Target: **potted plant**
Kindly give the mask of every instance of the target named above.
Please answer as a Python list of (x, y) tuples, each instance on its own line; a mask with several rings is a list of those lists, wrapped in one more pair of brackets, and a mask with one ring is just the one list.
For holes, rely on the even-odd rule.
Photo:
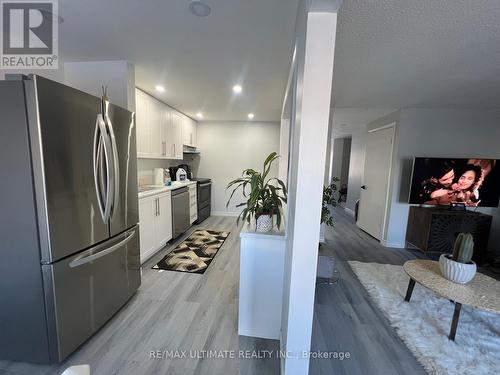
[(453, 254), (442, 254), (439, 259), (439, 265), (441, 272), (446, 279), (456, 283), (465, 284), (471, 281), (475, 275), (477, 270), (477, 266), (472, 260), (474, 244), (473, 236), (470, 234), (460, 233), (457, 238), (454, 245)]
[(334, 177), (330, 185), (323, 188), (322, 212), (321, 213), (321, 224), (334, 227), (333, 218), (330, 210), (330, 206), (335, 207), (337, 204), (337, 199), (335, 198), (335, 194), (337, 191), (337, 187), (336, 182), (340, 181), (338, 177)]
[(333, 217), (330, 210), (331, 206), (335, 207), (337, 204), (337, 199), (334, 197), (337, 191), (337, 187), (336, 182), (340, 181), (338, 177), (334, 177), (329, 185), (323, 187), (322, 208), (321, 215), (320, 238), (320, 243), (324, 243), (325, 241), (324, 235), (326, 226), (334, 226)]
[(244, 207), (237, 220), (238, 224), (240, 219), (250, 223), (253, 217), (256, 219), (256, 230), (259, 232), (267, 232), (271, 230), (273, 226), (273, 217), (276, 216), (276, 224), (279, 229), (282, 221), (282, 204), (287, 202), (287, 190), (283, 181), (275, 177), (269, 178), (268, 176), (273, 162), (279, 157), (275, 151), (268, 156), (264, 162), (262, 172), (258, 172), (252, 169), (247, 169), (242, 172), (242, 177), (232, 181), (227, 185), (226, 189), (232, 188), (233, 189), (225, 207), (227, 208), (236, 191), (240, 189), (247, 200), (236, 205), (236, 207)]

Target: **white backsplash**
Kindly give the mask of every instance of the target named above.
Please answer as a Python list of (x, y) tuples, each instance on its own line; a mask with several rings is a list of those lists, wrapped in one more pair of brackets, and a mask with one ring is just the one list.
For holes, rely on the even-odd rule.
[(154, 168), (168, 168), (172, 166), (176, 166), (180, 164), (188, 164), (192, 169), (194, 176), (197, 176), (197, 172), (198, 168), (200, 155), (185, 155), (184, 160), (177, 160), (155, 159), (147, 159), (139, 158), (137, 166), (138, 170), (138, 186), (151, 185), (154, 183)]

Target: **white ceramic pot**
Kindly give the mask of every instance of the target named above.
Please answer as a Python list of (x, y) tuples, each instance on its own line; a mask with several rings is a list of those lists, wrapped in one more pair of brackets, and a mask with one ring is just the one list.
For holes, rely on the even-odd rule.
[(456, 283), (465, 284), (471, 281), (474, 277), (477, 271), (477, 267), (475, 263), (466, 264), (454, 261), (449, 254), (441, 254), (439, 261), (439, 265), (442, 275), (447, 279), (451, 281)]
[(268, 232), (272, 230), (273, 224), (272, 215), (261, 215), (257, 218), (256, 223), (256, 231), (259, 232)]

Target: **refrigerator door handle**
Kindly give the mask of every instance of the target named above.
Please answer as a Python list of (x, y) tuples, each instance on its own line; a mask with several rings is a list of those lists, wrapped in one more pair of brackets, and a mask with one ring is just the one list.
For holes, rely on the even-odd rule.
[[(105, 123), (100, 113), (97, 116), (95, 128), (93, 157), (94, 169), (94, 178), (96, 193), (102, 218), (105, 224), (109, 219), (111, 208), (111, 202), (110, 197), (112, 184), (111, 179), (111, 167), (109, 159), (111, 155), (111, 145), (107, 135)], [(99, 180), (101, 164), (101, 153), (104, 149), (104, 153), (106, 168), (106, 191), (104, 197)]]
[(113, 164), (112, 183), (113, 189), (112, 193), (113, 195), (113, 199), (110, 199), (112, 203), (112, 206), (110, 214), (113, 218), (119, 203), (119, 170), (118, 153), (116, 141), (112, 123), (111, 122), (108, 112), (109, 107), (109, 103), (107, 100), (103, 100), (103, 113), (104, 121), (108, 129), (109, 135), (111, 142), (112, 158)]
[(109, 254), (119, 249), (131, 240), (137, 231), (135, 229), (131, 232), (126, 233), (126, 238), (110, 247), (100, 251), (92, 254), (92, 248), (90, 251), (86, 251), (83, 255), (80, 255), (71, 261), (69, 264), (70, 267), (73, 268), (83, 265), (96, 260)]

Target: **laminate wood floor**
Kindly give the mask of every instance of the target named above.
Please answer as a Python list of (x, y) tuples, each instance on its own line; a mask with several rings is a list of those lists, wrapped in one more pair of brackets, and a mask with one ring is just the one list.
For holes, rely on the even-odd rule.
[(350, 352), (350, 359), (338, 360), (312, 359), (310, 363), (310, 375), (324, 374), (375, 375), (400, 375), (427, 374), (422, 367), (397, 335), (383, 314), (370, 299), (366, 291), (355, 276), (347, 262), (353, 260), (364, 262), (373, 262), (402, 265), (406, 260), (423, 256), (419, 253), (403, 249), (387, 249), (355, 225), (353, 217), (340, 208), (335, 208), (335, 227), (326, 231), (326, 244), (321, 246), (320, 253), (331, 255), (337, 260), (337, 266), (340, 272), (340, 280), (335, 285), (318, 285), (316, 289), (312, 341), (312, 351), (334, 352)]
[[(214, 351), (233, 350), (237, 353), (241, 350), (279, 350), (279, 341), (237, 336), (237, 320), (239, 273), (239, 229), (233, 217), (211, 217), (199, 225), (195, 226), (177, 241), (159, 252), (143, 266), (142, 286), (134, 297), (101, 330), (85, 343), (62, 364), (57, 366), (42, 366), (16, 362), (0, 361), (0, 375), (61, 374), (66, 367), (78, 364), (91, 364), (91, 375), (139, 375), (143, 374), (222, 375), (245, 374), (274, 375), (279, 374), (279, 360), (275, 358), (270, 359), (206, 358), (190, 358), (190, 351)], [(207, 270), (203, 275), (169, 271), (159, 272), (150, 268), (193, 231), (198, 228), (231, 232)], [(186, 350), (188, 358), (166, 359), (155, 359), (150, 357), (150, 352), (158, 350)]]

